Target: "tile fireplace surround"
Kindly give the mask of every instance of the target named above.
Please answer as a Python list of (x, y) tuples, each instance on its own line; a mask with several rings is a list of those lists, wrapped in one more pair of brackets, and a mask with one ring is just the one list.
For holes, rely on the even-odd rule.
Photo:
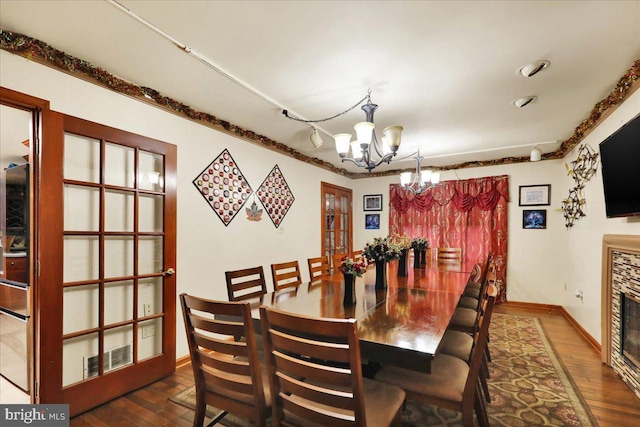
[(601, 354), (602, 362), (612, 367), (617, 374), (633, 389), (636, 394), (640, 399), (640, 369), (630, 365), (621, 354), (621, 332), (620, 292), (624, 292), (640, 298), (640, 235), (604, 235), (603, 240), (602, 271), (602, 337)]

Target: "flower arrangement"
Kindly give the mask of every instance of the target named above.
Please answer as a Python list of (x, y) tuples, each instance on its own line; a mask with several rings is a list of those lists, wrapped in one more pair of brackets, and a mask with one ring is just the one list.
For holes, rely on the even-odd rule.
[(363, 250), (363, 254), (368, 260), (377, 261), (388, 261), (399, 258), (400, 254), (400, 251), (396, 245), (391, 244), (388, 237), (383, 238), (377, 237), (379, 238), (374, 238), (373, 242), (366, 244)]
[(420, 251), (428, 249), (429, 245), (429, 241), (424, 238), (420, 237), (417, 237), (411, 240), (411, 246), (414, 250), (418, 250)]
[(339, 269), (343, 274), (352, 275), (360, 277), (365, 273), (366, 269), (366, 262), (357, 262), (353, 259), (347, 256), (342, 258), (342, 262)]
[(412, 241), (410, 237), (406, 235), (405, 235), (396, 234), (392, 235), (390, 240), (390, 244), (397, 248), (400, 251), (404, 250), (408, 250), (411, 246)]

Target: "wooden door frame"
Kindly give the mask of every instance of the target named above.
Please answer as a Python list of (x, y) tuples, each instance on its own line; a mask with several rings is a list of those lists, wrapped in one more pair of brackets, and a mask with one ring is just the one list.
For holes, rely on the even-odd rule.
[(28, 280), (30, 287), (29, 303), (30, 311), (30, 326), (28, 330), (27, 351), (31, 358), (28, 376), (30, 380), (30, 399), (32, 403), (39, 403), (40, 365), (40, 345), (41, 340), (39, 324), (42, 318), (39, 311), (41, 297), (40, 292), (41, 288), (36, 266), (41, 258), (39, 253), (40, 249), (36, 225), (41, 219), (38, 201), (40, 196), (39, 175), (41, 158), (40, 151), (42, 136), (42, 117), (44, 113), (50, 111), (50, 105), (49, 101), (18, 92), (4, 87), (0, 87), (0, 104), (31, 112), (31, 138), (29, 146), (30, 180), (30, 211), (29, 238), (30, 262), (27, 268)]
[[(321, 212), (320, 216), (321, 220), (321, 253), (324, 257), (326, 248), (325, 245), (325, 236), (324, 232), (326, 228), (325, 225), (325, 196), (326, 190), (330, 190), (348, 193), (351, 201), (349, 208), (349, 235), (350, 249), (349, 253), (353, 253), (353, 191), (352, 189), (321, 181), (321, 202), (320, 204)], [(331, 260), (329, 260), (330, 264)]]

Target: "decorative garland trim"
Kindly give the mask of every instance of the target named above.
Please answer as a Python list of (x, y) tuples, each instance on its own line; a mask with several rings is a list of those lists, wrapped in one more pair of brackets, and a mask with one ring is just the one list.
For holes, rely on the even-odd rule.
[[(394, 170), (382, 172), (354, 173), (317, 158), (306, 155), (286, 145), (218, 118), (208, 113), (196, 111), (189, 106), (161, 94), (154, 89), (134, 84), (113, 75), (99, 67), (95, 67), (88, 62), (65, 53), (41, 41), (22, 34), (0, 30), (0, 48), (31, 60), (36, 60), (44, 64), (72, 74), (80, 74), (116, 92), (148, 102), (152, 100), (157, 105), (171, 112), (248, 141), (277, 151), (304, 162), (350, 178), (364, 178), (397, 175), (400, 170)], [(610, 94), (594, 106), (588, 118), (582, 121), (569, 139), (565, 140), (555, 152), (543, 154), (543, 159), (557, 159), (562, 158), (581, 142), (588, 132), (597, 125), (599, 120), (606, 111), (620, 103), (640, 86), (640, 59), (637, 59), (626, 74), (622, 76)], [(508, 157), (486, 161), (472, 161), (448, 165), (437, 169), (448, 170), (526, 162), (530, 159), (526, 157)]]

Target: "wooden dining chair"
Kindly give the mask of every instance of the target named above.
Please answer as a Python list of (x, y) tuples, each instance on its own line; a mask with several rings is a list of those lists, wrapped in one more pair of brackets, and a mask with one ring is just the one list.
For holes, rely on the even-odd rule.
[(267, 293), (266, 285), (263, 266), (225, 272), (227, 287), (229, 301), (239, 301), (263, 295)]
[[(471, 356), (474, 343), (472, 334), (456, 330), (450, 326), (446, 330), (438, 350), (441, 353), (456, 357), (469, 363)], [(479, 376), (479, 382), (485, 398), (486, 402), (490, 403), (491, 401), (487, 380), (490, 376), (488, 365), (488, 347), (486, 347), (485, 356), (482, 361), (481, 370)], [(497, 293), (496, 287), (492, 284), (487, 287), (486, 297), (492, 296), (495, 297)], [(477, 310), (477, 321), (478, 323), (484, 313), (483, 310)], [(474, 333), (479, 329), (479, 324), (476, 322)], [(486, 298), (482, 303), (486, 305)]]
[(302, 283), (298, 260), (290, 262), (271, 264), (272, 277), (275, 291), (278, 291), (286, 288), (299, 286)]
[(293, 314), (264, 306), (260, 308), (262, 332), (265, 338), (266, 361), (272, 393), (273, 426), (302, 426), (402, 426), (402, 409), (406, 395), (400, 388), (363, 378), (356, 319), (323, 319)]
[(488, 297), (488, 287), (492, 285), (495, 286), (496, 275), (495, 262), (490, 262), (487, 268), (487, 274), (482, 284), (477, 298), (463, 295), (460, 299), (458, 306), (455, 310), (450, 323), (450, 328), (471, 334), (475, 332), (477, 323), (477, 319), (480, 314), (479, 312), (482, 307), (482, 301)]
[(480, 294), (481, 289), (486, 281), (486, 277), (491, 263), (494, 262), (491, 254), (489, 254), (483, 269), (477, 262), (474, 266), (470, 275), (469, 281), (465, 287), (463, 294), (466, 297), (472, 297), (478, 299)]
[(325, 277), (331, 276), (331, 270), (328, 257), (326, 256), (322, 256), (308, 259), (308, 265), (310, 280), (311, 281)]
[(364, 262), (365, 260), (363, 253), (363, 250), (352, 251), (352, 257), (355, 262)]
[(474, 411), (480, 427), (488, 427), (489, 423), (485, 405), (478, 384), (478, 380), (487, 341), (488, 330), (495, 300), (495, 296), (490, 296), (485, 302), (484, 313), (479, 322), (480, 327), (474, 335), (474, 343), (470, 359), (468, 363), (456, 357), (444, 354), (438, 354), (431, 363), (431, 373), (421, 373), (398, 367), (383, 366), (375, 376), (377, 380), (400, 387), (406, 392), (408, 399), (462, 413), (463, 427), (474, 427)]
[(342, 263), (343, 258), (349, 256), (349, 254), (345, 253), (337, 253), (332, 255), (332, 262), (333, 270), (334, 274), (335, 274), (339, 273), (339, 269)]
[(441, 247), (437, 249), (437, 262), (454, 262), (458, 263), (462, 261), (462, 255), (461, 248), (449, 248)]
[[(257, 426), (266, 426), (266, 421), (271, 412), (270, 405), (271, 400), (265, 371), (261, 372), (250, 305), (248, 302), (225, 302), (209, 300), (182, 293), (180, 297), (196, 390), (196, 406), (193, 427), (203, 426), (207, 404), (223, 410), (207, 427), (217, 423), (228, 413), (250, 420)], [(215, 318), (222, 315), (230, 317), (223, 320)], [(238, 342), (235, 337), (243, 337)]]

